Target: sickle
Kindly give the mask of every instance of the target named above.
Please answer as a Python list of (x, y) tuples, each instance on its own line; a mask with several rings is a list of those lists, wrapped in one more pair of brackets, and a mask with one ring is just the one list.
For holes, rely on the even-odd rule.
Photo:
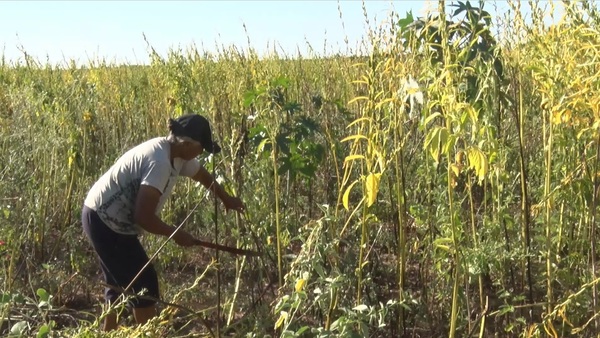
[(251, 256), (249, 257), (256, 256), (260, 256), (260, 253), (255, 251), (242, 249), (213, 243), (199, 240), (195, 238), (194, 242), (194, 246), (195, 245), (227, 252), (238, 255)]

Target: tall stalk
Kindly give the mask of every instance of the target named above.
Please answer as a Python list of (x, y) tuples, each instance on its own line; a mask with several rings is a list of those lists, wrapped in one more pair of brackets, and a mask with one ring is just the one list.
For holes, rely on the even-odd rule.
[[(472, 189), (472, 176), (470, 172), (469, 172), (467, 180), (468, 180), (468, 192), (470, 215), (470, 220), (472, 236), (473, 246), (476, 252), (479, 250), (479, 237), (477, 232), (476, 223), (476, 215), (473, 196)], [(482, 273), (479, 273), (478, 276), (479, 298), (480, 310), (484, 310), (484, 299), (483, 282)]]
[[(454, 206), (452, 180), (453, 174), (451, 167), (451, 161), (450, 156), (447, 156), (447, 182), (448, 202), (453, 248), (453, 257), (454, 263), (453, 280), (452, 303), (450, 328), (449, 337), (453, 338), (455, 337), (458, 315), (459, 280), (460, 268), (461, 264), (459, 252), (459, 244), (457, 235), (458, 231), (454, 213)], [(446, 118), (446, 127), (451, 131), (451, 122), (449, 118)]]
[[(453, 199), (454, 190), (452, 184), (453, 180), (452, 161), (451, 156), (446, 156), (447, 171), (446, 169), (447, 186), (448, 210), (450, 221), (452, 248), (452, 255), (454, 266), (452, 278), (453, 282), (452, 293), (452, 302), (449, 333), (449, 337), (454, 338), (456, 333), (457, 328), (459, 304), (458, 305), (459, 291), (459, 286), (461, 266), (461, 260), (459, 252), (458, 233), (459, 229), (456, 220), (456, 216), (454, 212), (454, 197)], [(450, 48), (448, 38), (448, 33), (446, 25), (445, 0), (438, 0), (439, 21), (444, 64), (443, 65), (445, 75), (442, 79), (442, 83), (447, 84), (453, 83), (452, 78), (452, 61)], [(449, 113), (454, 107), (443, 106), (445, 126), (448, 131), (452, 131), (452, 118)], [(443, 90), (442, 95), (454, 96), (455, 95)], [(453, 104), (455, 99), (448, 97), (447, 98)], [(445, 86), (448, 90), (453, 89)]]
[(545, 204), (546, 247), (547, 249), (546, 265), (547, 303), (547, 309), (553, 309), (553, 301), (552, 282), (553, 278), (552, 263), (552, 229), (551, 221), (552, 203), (553, 199), (551, 193), (551, 189), (550, 185), (552, 172), (552, 156), (553, 134), (553, 124), (551, 120), (551, 113), (545, 108), (545, 112), (548, 118), (544, 118), (543, 131), (545, 154), (545, 162), (546, 168), (544, 188)]
[(519, 87), (519, 101), (517, 125), (519, 141), (519, 156), (521, 192), (521, 222), (525, 243), (526, 269), (524, 273), (527, 277), (529, 301), (530, 304), (533, 304), (533, 285), (531, 271), (531, 262), (530, 253), (531, 247), (529, 201), (528, 196), (528, 174), (525, 159), (524, 130), (524, 121), (525, 109), (523, 105), (524, 100), (523, 96), (523, 92), (520, 75), (519, 71), (518, 89)]
[[(401, 305), (404, 301), (404, 297), (407, 253), (406, 246), (406, 234), (408, 219), (407, 221), (405, 182), (403, 155), (402, 128), (401, 117), (396, 114), (396, 120), (401, 119), (395, 123), (394, 134), (395, 144), (401, 147), (394, 153), (394, 159), (395, 177), (397, 182), (395, 191), (396, 195), (398, 218), (397, 222), (398, 236), (398, 245), (397, 250), (399, 258), (398, 261), (398, 300)], [(399, 313), (399, 321), (402, 332), (406, 329), (404, 324), (405, 316), (403, 307), (401, 307)]]
[(283, 277), (282, 256), (281, 243), (282, 239), (281, 237), (280, 212), (279, 200), (280, 196), (280, 184), (278, 172), (277, 158), (277, 144), (275, 139), (273, 137), (272, 141), (272, 150), (271, 155), (273, 172), (275, 201), (275, 212), (276, 234), (277, 257), (278, 271), (278, 277), (279, 287), (283, 287)]
[[(598, 200), (598, 195), (600, 192), (600, 183), (598, 178), (598, 174), (594, 174), (593, 184), (594, 188), (593, 193), (591, 213), (590, 228), (591, 259), (590, 261), (591, 265), (592, 277), (595, 280), (597, 276), (596, 261), (596, 223)], [(600, 132), (596, 141), (596, 155), (594, 173), (598, 173), (600, 169)], [(595, 282), (592, 288), (593, 302), (593, 311), (597, 312), (598, 307), (597, 290), (597, 286)], [(600, 319), (596, 316), (594, 323), (596, 332), (600, 326)]]
[(366, 203), (363, 203), (362, 210), (361, 226), (360, 231), (361, 231), (359, 252), (359, 256), (357, 268), (357, 295), (355, 301), (356, 305), (360, 305), (362, 298), (363, 264), (365, 256), (365, 251), (367, 244), (367, 222), (366, 218), (367, 210)]

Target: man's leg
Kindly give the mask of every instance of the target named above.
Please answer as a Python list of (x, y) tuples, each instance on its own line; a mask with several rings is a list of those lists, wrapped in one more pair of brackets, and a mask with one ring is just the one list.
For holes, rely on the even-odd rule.
[[(109, 229), (99, 218), (96, 212), (84, 207), (83, 218), (84, 230), (98, 255), (107, 286), (105, 293), (107, 304), (116, 303), (122, 294), (116, 288), (125, 288), (149, 260), (136, 235), (124, 235), (118, 234)], [(136, 280), (128, 291), (134, 293), (146, 290), (146, 295), (159, 299), (159, 291), (158, 280), (154, 266), (150, 263)], [(156, 301), (147, 299), (133, 299), (135, 321), (143, 324), (156, 315)], [(108, 331), (117, 327), (117, 313), (110, 313), (105, 317), (104, 329)]]
[[(114, 280), (104, 264), (101, 256), (106, 256), (106, 252), (111, 252), (113, 248), (109, 244), (117, 241), (118, 235), (110, 230), (106, 226), (99, 218), (96, 212), (84, 206), (82, 210), (82, 223), (84, 232), (93, 248), (96, 252), (99, 263), (105, 278), (104, 279), (107, 284), (117, 285), (116, 281)], [(118, 325), (117, 314), (113, 311), (105, 316), (102, 328), (105, 331), (110, 331), (116, 329)], [(107, 305), (112, 301), (117, 298), (119, 294), (107, 287), (105, 294)]]
[(133, 310), (134, 316), (137, 324), (143, 325), (144, 324), (149, 320), (156, 316), (157, 314), (157, 309), (155, 305), (151, 305), (153, 306), (134, 308)]
[(103, 331), (111, 331), (117, 328), (118, 323), (117, 320), (117, 314), (113, 312), (112, 312), (105, 316), (103, 327)]

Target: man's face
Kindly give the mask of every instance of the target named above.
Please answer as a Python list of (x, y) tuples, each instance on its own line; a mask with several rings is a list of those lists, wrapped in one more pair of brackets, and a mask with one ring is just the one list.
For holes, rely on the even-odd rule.
[(204, 149), (200, 143), (196, 142), (185, 141), (183, 145), (183, 150), (182, 155), (183, 159), (187, 161), (197, 157), (203, 153)]

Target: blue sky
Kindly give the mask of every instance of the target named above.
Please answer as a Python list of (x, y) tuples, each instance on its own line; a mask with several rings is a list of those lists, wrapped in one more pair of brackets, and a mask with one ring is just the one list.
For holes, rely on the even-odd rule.
[[(249, 38), (252, 47), (260, 53), (264, 53), (277, 42), (278, 50), (290, 55), (296, 55), (299, 49), (302, 55), (307, 55), (306, 40), (310, 43), (318, 55), (347, 50), (344, 38), (348, 37), (350, 47), (355, 48), (365, 35), (366, 25), (361, 0), (345, 0), (278, 1), (213, 1), (0, 1), (0, 54), (12, 62), (22, 59), (21, 48), (44, 64), (47, 58), (54, 64), (72, 60), (85, 64), (90, 60), (105, 59), (109, 62), (124, 63), (148, 63), (148, 49), (143, 37), (144, 33), (153, 48), (163, 55), (171, 48), (195, 46), (198, 50), (215, 51), (216, 46), (234, 46), (246, 50)], [(387, 19), (390, 8), (402, 14), (412, 9), (415, 14), (422, 14), (426, 5), (426, 1), (388, 0), (365, 0), (365, 5), (371, 26), (375, 26)]]

